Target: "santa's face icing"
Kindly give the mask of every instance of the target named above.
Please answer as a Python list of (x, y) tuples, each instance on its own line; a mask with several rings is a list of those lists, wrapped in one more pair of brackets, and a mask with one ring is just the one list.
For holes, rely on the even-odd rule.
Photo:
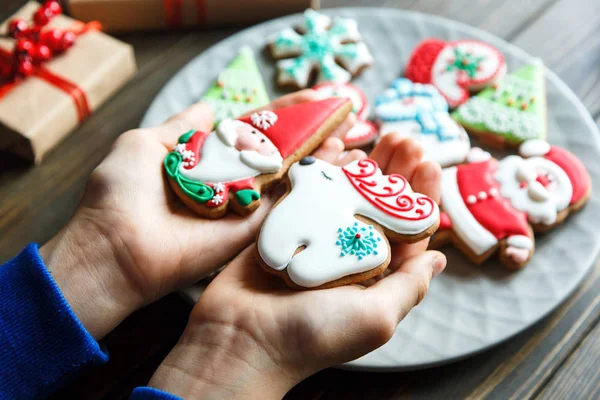
[(495, 178), (501, 185), (501, 194), (510, 201), (513, 207), (526, 213), (531, 223), (539, 223), (550, 225), (556, 221), (558, 212), (568, 207), (572, 196), (573, 190), (570, 180), (563, 170), (554, 163), (542, 157), (535, 157), (526, 159), (516, 156), (509, 156), (500, 162)]
[(262, 133), (251, 125), (237, 120), (222, 120), (215, 131), (209, 134), (201, 150), (200, 161), (192, 168), (188, 168), (182, 165), (180, 169), (181, 174), (187, 178), (204, 182), (228, 182), (253, 177), (265, 173), (276, 172), (281, 168), (283, 160), (273, 143)]

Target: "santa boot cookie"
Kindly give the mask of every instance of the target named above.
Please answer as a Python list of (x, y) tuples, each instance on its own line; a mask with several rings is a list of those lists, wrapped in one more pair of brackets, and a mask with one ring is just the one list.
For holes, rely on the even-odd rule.
[(395, 132), (414, 139), (422, 146), (424, 159), (434, 161), (445, 167), (460, 163), (464, 161), (470, 149), (470, 140), (465, 130), (452, 119), (448, 113), (448, 104), (433, 85), (414, 83), (407, 79), (401, 77), (377, 99), (375, 112), (380, 129), (380, 136)]
[(348, 98), (352, 101), (353, 107), (353, 112), (356, 116), (357, 120), (354, 126), (346, 135), (343, 140), (346, 149), (352, 149), (365, 146), (375, 140), (377, 136), (377, 130), (373, 123), (367, 120), (369, 113), (369, 106), (367, 98), (363, 91), (357, 87), (349, 83), (343, 84), (339, 84), (326, 82), (317, 85), (313, 87), (322, 98), (337, 97), (343, 97)]
[(534, 232), (546, 231), (561, 223), (569, 213), (580, 209), (590, 197), (591, 183), (589, 176), (582, 163), (572, 153), (539, 140), (532, 140), (523, 143), (519, 149), (521, 156), (509, 156), (499, 162), (481, 149), (473, 149), (469, 157), (470, 163), (443, 170), (441, 197), (442, 211), (440, 228), (432, 240), (432, 247), (439, 247), (448, 242), (454, 243), (472, 262), (479, 264), (498, 252), (502, 264), (511, 269), (523, 268), (534, 253)]
[(289, 191), (274, 208), (264, 222), (259, 233), (257, 248), (261, 264), (266, 271), (283, 278), (290, 287), (299, 289), (332, 287), (364, 281), (383, 272), (390, 262), (390, 249), (388, 239), (393, 242), (413, 243), (428, 237), (437, 229), (439, 222), (439, 210), (437, 204), (427, 196), (413, 192), (407, 180), (399, 175), (383, 175), (374, 160), (367, 159), (353, 162), (342, 168), (308, 156), (292, 166), (289, 173)]
[(495, 48), (483, 42), (472, 40), (462, 40), (451, 42), (435, 39), (428, 39), (420, 43), (412, 52), (405, 70), (405, 76), (413, 82), (424, 83), (432, 83), (446, 99), (451, 108), (455, 108), (466, 101), (469, 97), (469, 92), (476, 92), (492, 84), (504, 76), (506, 70), (506, 66), (503, 55)]
[(545, 139), (547, 130), (546, 113), (546, 100), (544, 76), (544, 65), (538, 60), (532, 64), (523, 67), (471, 98), (452, 113), (452, 117), (465, 127), (471, 134), (479, 136), (482, 142), (495, 148), (517, 147), (524, 141), (530, 139)]
[(179, 142), (163, 161), (171, 186), (184, 203), (200, 215), (209, 218), (218, 218), (225, 215), (230, 206), (237, 214), (245, 215), (255, 210), (259, 205), (261, 190), (280, 181), (285, 175), (290, 165), (311, 152), (340, 124), (351, 111), (352, 105), (348, 99), (333, 98), (325, 100), (303, 103), (271, 111), (261, 111), (236, 120), (226, 119), (220, 122), (215, 131), (208, 133), (192, 130), (181, 136)]

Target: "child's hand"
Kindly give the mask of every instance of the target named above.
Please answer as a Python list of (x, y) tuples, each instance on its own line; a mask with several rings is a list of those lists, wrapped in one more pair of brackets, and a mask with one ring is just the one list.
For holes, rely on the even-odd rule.
[[(259, 398), (263, 399), (280, 398), (299, 381), (321, 369), (355, 359), (381, 346), (391, 338), (398, 324), (425, 296), (431, 279), (445, 268), (446, 260), (441, 253), (426, 250), (428, 240), (410, 245), (392, 245), (392, 260), (387, 274), (368, 283), (368, 287), (355, 285), (323, 290), (292, 291), (278, 278), (264, 272), (256, 261), (253, 247), (249, 247), (233, 261), (209, 286), (194, 309), (182, 338), (152, 378), (150, 385), (185, 398)], [(429, 162), (421, 163), (421, 150), (413, 141), (387, 134), (372, 152), (371, 157), (376, 160), (385, 174), (398, 173), (406, 176), (414, 190), (439, 201), (441, 171), (439, 166)]]
[[(211, 131), (213, 126), (212, 112), (207, 105), (197, 104), (159, 127), (133, 130), (125, 133), (116, 141), (112, 151), (90, 176), (80, 206), (70, 223), (40, 251), (45, 262), (69, 303), (82, 323), (95, 338), (101, 338), (134, 310), (174, 290), (194, 282), (217, 269), (236, 255), (252, 242), (260, 223), (277, 198), (273, 195), (263, 195), (260, 208), (247, 218), (231, 215), (219, 220), (205, 220), (194, 214), (174, 195), (165, 179), (162, 162), (181, 134), (191, 129)], [(316, 99), (315, 91), (305, 90), (280, 98), (268, 106), (273, 109)], [(341, 141), (333, 140), (324, 142), (320, 154), (336, 158), (343, 152)], [(333, 134), (342, 137), (353, 124), (352, 118), (348, 118)]]

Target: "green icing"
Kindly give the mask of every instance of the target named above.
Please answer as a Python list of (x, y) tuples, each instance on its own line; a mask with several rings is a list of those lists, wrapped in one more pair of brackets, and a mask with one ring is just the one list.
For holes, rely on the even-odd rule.
[(270, 100), (252, 50), (250, 47), (242, 47), (238, 54), (224, 70), (220, 73), (218, 78), (214, 83), (202, 96), (201, 101), (205, 101), (213, 106), (215, 113), (215, 126), (220, 121), (227, 118), (236, 118), (243, 114), (254, 109), (267, 105)]
[(180, 153), (176, 152), (170, 152), (165, 158), (163, 163), (168, 176), (176, 181), (183, 192), (190, 198), (199, 203), (205, 203), (213, 198), (214, 192), (211, 187), (203, 183), (193, 181), (183, 176), (179, 172), (179, 168), (182, 161), (182, 157)]
[(254, 201), (256, 201), (260, 199), (260, 195), (257, 191), (249, 189), (242, 189), (244, 190), (237, 191), (235, 194), (237, 200), (242, 206), (246, 206), (253, 202)]
[(458, 70), (462, 70), (466, 72), (470, 78), (473, 78), (475, 75), (480, 63), (484, 58), (483, 56), (478, 57), (473, 54), (469, 52), (465, 52), (461, 51), (458, 47), (454, 47), (454, 59), (452, 63), (447, 66), (447, 71)]
[(178, 142), (179, 143), (187, 143), (188, 141), (193, 135), (196, 131), (193, 129), (191, 129), (179, 137)]
[(489, 132), (502, 137), (509, 143), (517, 144), (528, 139), (546, 139), (546, 104), (543, 66), (539, 61), (519, 69), (496, 84), (485, 89), (462, 105), (451, 114), (465, 128), (483, 132)]

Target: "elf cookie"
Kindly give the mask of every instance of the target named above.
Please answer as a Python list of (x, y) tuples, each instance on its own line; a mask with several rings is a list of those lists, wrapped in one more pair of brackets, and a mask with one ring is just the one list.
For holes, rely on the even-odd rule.
[(444, 167), (460, 163), (464, 161), (470, 149), (470, 142), (465, 130), (452, 119), (448, 113), (448, 104), (433, 85), (416, 83), (404, 78), (399, 78), (377, 99), (375, 113), (380, 129), (380, 137), (394, 131), (414, 139), (419, 142), (424, 151), (424, 159), (434, 161)]
[(495, 148), (516, 147), (525, 140), (532, 139), (545, 139), (547, 130), (546, 115), (546, 102), (543, 64), (539, 60), (534, 63), (523, 67), (478, 94), (459, 107), (452, 115), (455, 119), (465, 127), (469, 133), (480, 136), (482, 141)]
[(291, 28), (285, 29), (272, 37), (269, 43), (269, 47), (272, 55), (277, 60), (278, 76), (277, 80), (280, 85), (303, 88), (309, 85), (313, 73), (317, 73), (317, 82), (326, 81), (340, 83), (348, 82), (363, 69), (373, 63), (373, 57), (359, 34), (356, 21), (350, 19), (338, 18), (331, 20), (328, 16), (320, 14), (311, 9), (307, 9), (304, 14), (304, 22), (297, 27), (297, 31)]
[(495, 48), (486, 43), (473, 40), (462, 40), (450, 42), (437, 39), (427, 39), (422, 42), (413, 50), (405, 70), (405, 76), (413, 82), (424, 83), (429, 83), (435, 86), (446, 99), (451, 109), (455, 108), (466, 101), (469, 97), (469, 92), (476, 92), (492, 84), (504, 76), (506, 70), (506, 66), (503, 55)]
[(313, 87), (319, 94), (322, 98), (337, 97), (349, 98), (352, 102), (353, 106), (353, 112), (356, 116), (357, 120), (354, 126), (346, 135), (343, 140), (346, 148), (349, 149), (361, 147), (366, 145), (373, 141), (377, 136), (377, 130), (375, 126), (367, 120), (369, 113), (369, 105), (366, 95), (357, 87), (349, 83), (341, 84), (332, 83), (328, 82), (324, 82)]
[(261, 264), (266, 271), (283, 278), (290, 287), (299, 289), (314, 288), (325, 288), (361, 282), (381, 273), (390, 262), (390, 249), (388, 241), (412, 243), (428, 237), (436, 230), (439, 223), (439, 210), (437, 204), (427, 196), (413, 192), (407, 180), (399, 175), (383, 175), (374, 160), (367, 159), (353, 162), (342, 168), (308, 156), (292, 166), (289, 172), (289, 191), (274, 208), (265, 220), (259, 233), (257, 248)]
[(216, 81), (204, 94), (201, 101), (212, 105), (215, 119), (215, 126), (223, 119), (232, 118), (236, 118), (253, 110), (261, 107), (267, 105), (270, 101), (255, 59), (252, 49), (248, 47), (242, 47), (235, 58), (224, 70), (220, 72)]
[(590, 197), (591, 189), (590, 178), (583, 165), (574, 155), (563, 149), (549, 145), (546, 141), (532, 140), (523, 143), (519, 150), (521, 156), (511, 155), (499, 162), (482, 149), (474, 148), (469, 156), (470, 163), (443, 170), (441, 191), (442, 211), (440, 227), (432, 241), (432, 246), (439, 247), (450, 241), (473, 262), (479, 264), (498, 252), (502, 264), (511, 269), (521, 269), (532, 257), (534, 250), (534, 240), (533, 233), (546, 231), (561, 223), (569, 213), (580, 209)]
[(207, 133), (191, 130), (180, 137), (178, 143), (166, 157), (163, 163), (171, 186), (186, 205), (203, 217), (218, 218), (225, 215), (230, 206), (237, 214), (245, 215), (253, 211), (259, 206), (261, 190), (281, 181), (291, 164), (313, 151), (345, 118), (351, 110), (352, 104), (348, 99), (332, 98), (321, 101), (302, 103), (272, 111), (261, 111), (236, 120), (226, 119), (220, 122), (214, 132)]

